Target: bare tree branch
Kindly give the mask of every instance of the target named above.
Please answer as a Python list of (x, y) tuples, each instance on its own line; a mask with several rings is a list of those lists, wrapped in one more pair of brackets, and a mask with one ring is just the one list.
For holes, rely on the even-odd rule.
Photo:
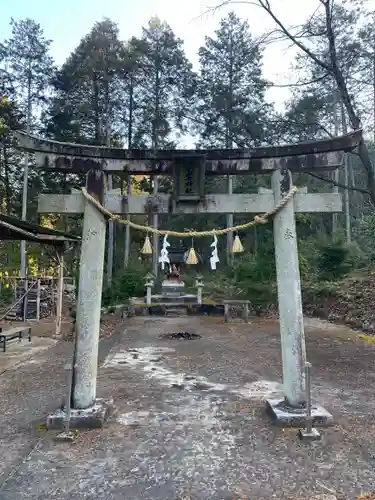
[(321, 181), (337, 187), (342, 188), (346, 190), (354, 191), (371, 196), (371, 195), (370, 191), (361, 188), (353, 187), (346, 186), (346, 185), (335, 181), (331, 179), (324, 178), (318, 175), (309, 172), (308, 175)]
[(287, 38), (289, 38), (296, 46), (313, 60), (314, 60), (317, 65), (323, 68), (328, 71), (330, 71), (333, 69), (328, 64), (323, 61), (315, 54), (304, 44), (298, 39), (298, 35), (292, 34), (291, 30), (284, 25), (278, 18), (274, 13), (268, 0), (257, 0), (256, 2), (243, 0), (226, 0), (219, 5), (215, 7), (215, 10), (224, 6), (231, 4), (244, 4), (253, 5), (261, 8), (266, 11)]
[[(328, 47), (329, 63), (325, 62), (302, 42), (299, 39), (295, 34), (280, 21), (272, 9), (269, 0), (244, 1), (236, 0), (227, 0), (220, 5), (227, 5), (233, 3), (246, 3), (250, 5), (256, 5), (264, 10), (271, 18), (289, 40), (305, 54), (317, 65), (332, 75), (347, 112), (350, 123), (354, 130), (358, 130), (362, 128), (361, 121), (354, 108), (353, 98), (350, 94), (348, 88), (339, 60), (336, 47), (336, 40), (333, 21), (335, 0), (318, 0), (324, 9), (327, 43)], [(375, 204), (375, 173), (368, 149), (363, 137), (358, 147), (358, 154), (366, 172), (367, 179), (367, 183), (372, 202)]]
[(219, 129), (217, 126), (209, 124), (204, 121), (197, 118), (193, 116), (183, 113), (183, 117), (188, 120), (192, 121), (196, 123), (207, 127), (214, 131), (223, 137), (223, 139), (228, 139), (230, 140), (240, 148), (245, 148), (246, 146), (238, 141), (238, 139), (237, 139), (230, 134), (228, 134)]
[(270, 123), (283, 123), (297, 126), (304, 127), (306, 128), (315, 126), (316, 127), (322, 130), (327, 136), (332, 137), (334, 136), (331, 133), (328, 129), (318, 122), (316, 122), (304, 123), (284, 118), (281, 118), (277, 120), (270, 120)]
[(309, 81), (297, 83), (281, 84), (271, 84), (270, 87), (284, 88), (297, 87), (301, 87), (311, 85), (315, 83), (318, 83), (322, 81), (331, 75), (328, 73), (326, 73), (322, 76), (318, 77), (315, 79)]

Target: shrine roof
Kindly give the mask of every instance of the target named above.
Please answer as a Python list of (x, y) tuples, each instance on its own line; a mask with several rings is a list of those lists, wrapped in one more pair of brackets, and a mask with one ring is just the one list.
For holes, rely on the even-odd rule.
[(170, 261), (170, 263), (181, 263), (185, 262), (184, 256), (188, 249), (187, 247), (185, 248), (168, 248), (168, 254)]
[(62, 246), (66, 242), (77, 242), (81, 239), (77, 236), (48, 228), (35, 224), (24, 221), (16, 217), (3, 214), (0, 213), (0, 240), (13, 240), (18, 241), (22, 240), (40, 243), (41, 244), (55, 246)]

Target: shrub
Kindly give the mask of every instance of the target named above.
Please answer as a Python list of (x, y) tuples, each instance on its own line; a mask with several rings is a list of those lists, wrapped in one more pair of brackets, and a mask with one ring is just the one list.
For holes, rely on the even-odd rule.
[(274, 309), (277, 304), (277, 296), (275, 280), (276, 278), (276, 272), (274, 255), (272, 251), (261, 253), (254, 255), (248, 254), (244, 256), (243, 260), (237, 263), (232, 270), (232, 281), (237, 288), (241, 290), (241, 296), (251, 301), (252, 306), (257, 314), (268, 309)]
[(146, 274), (145, 269), (138, 266), (130, 265), (122, 275), (114, 279), (111, 287), (104, 289), (102, 296), (102, 305), (105, 307), (124, 301), (131, 297), (144, 295), (145, 291), (144, 279)]
[(263, 283), (259, 283), (247, 281), (247, 282), (241, 284), (243, 290), (243, 294), (246, 299), (250, 301), (253, 309), (254, 309), (257, 315), (268, 310), (275, 310), (277, 307), (277, 288), (276, 283), (272, 282)]
[(317, 266), (319, 278), (325, 280), (334, 280), (342, 277), (346, 275), (352, 267), (352, 263), (350, 261), (350, 249), (341, 242), (335, 242), (330, 244), (322, 244), (320, 246), (317, 258)]
[(238, 283), (242, 283), (247, 281), (256, 282), (261, 282), (274, 280), (276, 276), (275, 262), (274, 255), (267, 252), (267, 254), (260, 253), (256, 255), (247, 254), (241, 261), (234, 265), (232, 273), (234, 280)]
[(109, 287), (109, 288), (104, 289), (102, 293), (102, 305), (103, 307), (107, 307), (111, 304), (115, 303), (116, 301), (116, 295), (115, 291), (113, 287)]
[(118, 298), (122, 299), (126, 299), (133, 296), (140, 296), (144, 294), (145, 287), (144, 282), (145, 274), (143, 269), (135, 267), (129, 267), (124, 273), (118, 280), (115, 286), (117, 292)]

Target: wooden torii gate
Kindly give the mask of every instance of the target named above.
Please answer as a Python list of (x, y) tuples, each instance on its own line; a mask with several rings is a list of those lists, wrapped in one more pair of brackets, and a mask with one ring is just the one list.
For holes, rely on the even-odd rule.
[[(264, 213), (273, 208), (292, 188), (292, 172), (312, 172), (336, 169), (343, 165), (343, 155), (357, 147), (362, 137), (361, 130), (343, 136), (298, 144), (244, 149), (174, 150), (153, 150), (125, 149), (64, 143), (47, 140), (17, 132), (19, 149), (34, 153), (36, 168), (46, 171), (58, 171), (87, 174), (87, 190), (109, 211), (116, 214), (193, 214), (226, 213), (239, 214)], [(38, 213), (84, 214), (76, 327), (75, 367), (72, 394), (72, 425), (98, 425), (103, 422), (109, 407), (96, 399), (97, 367), (106, 229), (106, 217), (80, 193), (65, 195), (39, 195)], [(339, 212), (343, 209), (341, 195), (337, 193), (309, 194), (303, 189), (275, 216), (273, 224), (276, 262), (282, 355), (284, 398), (266, 402), (274, 418), (285, 424), (295, 424), (304, 420), (305, 390), (304, 369), (306, 355), (295, 217), (295, 212)], [(174, 178), (174, 191), (172, 195), (140, 196), (124, 196), (114, 191), (106, 191), (106, 178), (108, 174), (127, 175), (168, 175)], [(204, 176), (225, 175), (268, 174), (271, 175), (272, 191), (264, 190), (257, 194), (204, 194)], [(314, 407), (313, 418), (323, 423), (331, 423), (332, 416), (321, 407)], [(61, 424), (62, 414), (57, 414), (55, 420), (49, 419), (50, 426)]]

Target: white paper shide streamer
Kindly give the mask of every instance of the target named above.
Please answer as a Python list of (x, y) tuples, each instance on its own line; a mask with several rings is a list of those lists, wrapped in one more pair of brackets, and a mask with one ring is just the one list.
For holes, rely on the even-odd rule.
[(165, 235), (163, 241), (163, 245), (162, 247), (160, 256), (158, 260), (161, 265), (162, 270), (166, 269), (165, 268), (165, 264), (170, 264), (170, 262), (168, 254), (168, 248), (170, 245), (170, 244), (167, 240), (168, 235)]
[(212, 244), (210, 246), (212, 247), (212, 251), (210, 259), (211, 268), (212, 270), (216, 270), (216, 264), (220, 262), (218, 255), (217, 245), (218, 241), (217, 237), (218, 236), (214, 235), (214, 240)]

